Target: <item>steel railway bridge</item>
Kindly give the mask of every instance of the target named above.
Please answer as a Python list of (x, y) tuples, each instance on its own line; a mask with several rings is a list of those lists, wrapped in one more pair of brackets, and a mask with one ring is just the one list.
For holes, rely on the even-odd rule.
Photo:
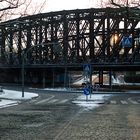
[[(39, 81), (50, 79), (55, 77), (56, 73), (62, 73), (65, 71), (72, 71), (83, 70), (83, 65), (90, 64), (93, 71), (99, 71), (101, 78), (103, 74), (103, 71), (140, 70), (140, 20), (137, 18), (131, 18), (136, 16), (139, 17), (138, 13), (128, 13), (127, 8), (122, 9), (118, 8), (106, 8), (104, 9), (81, 9), (55, 12), (45, 13), (29, 16), (8, 21), (0, 23), (0, 67), (1, 83), (5, 78), (5, 82), (11, 81), (20, 82), (21, 80), (21, 76), (22, 60), (25, 59), (25, 67), (26, 82)], [(27, 54), (25, 56), (23, 59), (23, 54)]]

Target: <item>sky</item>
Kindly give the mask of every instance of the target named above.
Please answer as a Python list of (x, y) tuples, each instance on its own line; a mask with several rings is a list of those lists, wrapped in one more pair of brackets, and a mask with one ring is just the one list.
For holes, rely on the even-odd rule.
[(68, 0), (70, 1), (66, 0), (47, 0), (47, 8), (46, 6), (47, 11), (55, 11), (64, 10), (77, 9), (92, 8), (95, 4), (96, 3), (92, 0)]
[[(102, 7), (104, 6), (108, 6), (106, 2), (110, 0), (31, 0), (31, 4), (29, 0), (26, 0), (26, 3), (22, 5), (17, 9), (13, 9), (12, 14), (11, 13), (3, 17), (3, 20), (8, 20), (13, 18), (17, 18), (22, 15), (23, 16), (25, 16), (35, 14), (42, 12), (42, 13), (51, 12), (59, 11), (64, 10), (79, 9), (96, 8)], [(0, 3), (0, 7), (4, 6), (5, 8), (5, 3)], [(121, 1), (123, 2), (127, 0), (115, 0), (117, 1)], [(19, 2), (23, 1), (25, 0), (22, 0)], [(136, 0), (131, 0), (134, 1)]]
[[(22, 15), (26, 16), (29, 15), (37, 14), (41, 12), (41, 13), (52, 12), (65, 10), (80, 9), (84, 9), (91, 8), (95, 7), (96, 3), (97, 3), (102, 0), (95, 0), (97, 1), (91, 0), (32, 0), (30, 4), (30, 1), (26, 0), (26, 3), (22, 5), (17, 9), (13, 9), (14, 14), (10, 15), (11, 20), (13, 18), (17, 18)], [(6, 20), (9, 19), (7, 16), (5, 18)]]
[[(59, 11), (64, 10), (79, 9), (90, 8), (103, 7), (110, 6), (107, 3), (110, 1), (108, 0), (46, 0), (46, 5), (44, 11), (44, 12)], [(126, 5), (127, 1), (127, 0), (113, 0), (119, 4)], [(128, 0), (128, 2), (130, 6), (133, 6), (129, 3), (135, 2), (138, 3), (139, 0)], [(45, 0), (31, 0), (37, 3), (40, 3), (44, 1)]]

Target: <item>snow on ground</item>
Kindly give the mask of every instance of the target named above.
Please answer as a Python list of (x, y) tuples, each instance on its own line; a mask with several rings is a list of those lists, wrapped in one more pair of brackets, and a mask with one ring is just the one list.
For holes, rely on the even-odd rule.
[(18, 105), (18, 103), (20, 103), (19, 99), (20, 100), (24, 100), (31, 99), (35, 97), (38, 97), (38, 94), (34, 93), (26, 92), (24, 93), (24, 97), (22, 97), (22, 92), (20, 91), (8, 90), (4, 89), (3, 91), (4, 92), (0, 94), (0, 108), (9, 107), (9, 106)]
[[(110, 95), (100, 94), (96, 95), (98, 94), (92, 94), (90, 99), (90, 95), (86, 96), (88, 97), (88, 101), (85, 99), (87, 99), (85, 95), (84, 94), (80, 96), (79, 96), (76, 100), (72, 101), (73, 103), (78, 105), (84, 108), (84, 110), (88, 110), (93, 109), (97, 107), (101, 106), (101, 103), (102, 105), (105, 101), (106, 100), (111, 96), (113, 95), (108, 94)], [(63, 88), (44, 88), (43, 90), (58, 91), (68, 91), (73, 89)], [(77, 90), (78, 91), (74, 90), (75, 93), (78, 92), (82, 93), (84, 91), (81, 91), (81, 92)]]
[(38, 94), (34, 93), (26, 92), (24, 92), (24, 97), (22, 97), (22, 92), (21, 91), (7, 90), (4, 89), (3, 92), (4, 90), (4, 94), (2, 94), (1, 93), (0, 98), (10, 99), (15, 100), (24, 100), (31, 99), (35, 97), (38, 97)]
[(95, 108), (101, 106), (101, 104), (104, 104), (105, 100), (106, 100), (112, 95), (107, 95), (101, 94), (97, 95), (95, 94), (90, 95), (92, 96), (88, 95), (86, 98), (86, 95), (80, 95), (75, 101), (71, 101), (74, 103), (84, 108), (84, 110), (90, 110)]
[[(77, 81), (72, 84), (74, 85), (83, 85), (81, 84), (86, 82), (84, 76), (83, 75), (80, 79), (79, 77), (79, 81), (78, 79)], [(92, 81), (95, 79), (97, 79), (97, 75), (93, 75), (95, 76), (92, 76)], [(88, 82), (89, 80), (88, 78), (88, 80), (86, 79)]]
[(54, 91), (58, 91), (71, 92), (80, 92), (80, 90), (77, 90), (73, 88), (45, 88), (41, 90), (45, 90)]
[(56, 91), (64, 91), (73, 90), (70, 88), (43, 88), (43, 90), (47, 90)]
[(34, 88), (30, 87), (29, 89), (33, 89), (36, 90), (34, 89), (39, 90), (43, 90), (50, 91), (54, 91), (58, 92), (56, 91), (61, 92), (69, 92), (78, 93), (83, 91), (79, 90), (78, 90), (74, 88), (65, 88), (61, 87), (55, 88)]

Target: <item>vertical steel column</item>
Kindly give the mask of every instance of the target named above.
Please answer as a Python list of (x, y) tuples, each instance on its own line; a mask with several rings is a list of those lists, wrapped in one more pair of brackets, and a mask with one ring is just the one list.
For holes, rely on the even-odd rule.
[(67, 87), (67, 82), (68, 84), (67, 77), (67, 73), (68, 75), (67, 71), (67, 67), (65, 65), (64, 72), (64, 87)]
[(1, 28), (1, 56), (2, 62), (5, 56), (4, 54), (5, 52), (5, 41), (6, 35), (4, 31), (4, 28)]
[(90, 97), (91, 99), (92, 89), (92, 72), (93, 68), (92, 70), (92, 65), (90, 65)]
[[(102, 47), (101, 45), (102, 49), (102, 59), (104, 63), (105, 59), (105, 52), (106, 48), (105, 50), (106, 46), (105, 39), (106, 41), (105, 36), (105, 19), (107, 18), (104, 17), (102, 28)], [(105, 16), (105, 15), (104, 14), (104, 16)]]
[(109, 73), (109, 86), (112, 90), (112, 70), (110, 70)]
[(68, 53), (68, 22), (66, 18), (66, 14), (64, 14), (64, 18), (63, 19), (64, 25), (63, 30), (64, 28), (63, 35), (63, 48), (64, 62), (64, 68), (65, 66), (64, 70), (65, 68), (64, 81), (64, 87), (68, 86), (67, 85), (67, 68), (68, 56), (69, 58)]
[(53, 73), (53, 82), (52, 85), (54, 89), (55, 83), (55, 70), (54, 67), (52, 71)]
[(0, 58), (2, 55), (2, 40), (3, 34), (2, 33), (2, 29), (0, 29)]
[[(110, 23), (111, 25), (110, 20), (109, 13), (107, 15), (107, 47), (106, 45), (107, 49), (107, 55), (108, 59), (107, 57), (108, 61), (110, 58)], [(109, 8), (108, 11), (109, 12)]]
[[(51, 38), (51, 42), (54, 42), (54, 18), (55, 17), (51, 16), (51, 26), (50, 24), (51, 28), (50, 26), (51, 29), (50, 34)], [(49, 55), (49, 58), (52, 63), (53, 61), (53, 47), (51, 47), (51, 51)]]
[[(38, 26), (36, 24), (35, 31), (35, 44), (38, 44), (38, 39), (39, 41), (38, 36)], [(38, 58), (38, 49), (35, 49), (35, 61), (34, 59), (35, 63), (38, 61), (36, 61)]]
[[(42, 24), (40, 24), (39, 29), (39, 44), (43, 43), (42, 42), (42, 37), (43, 39), (42, 34)], [(42, 58), (42, 45), (40, 45), (39, 48), (39, 62), (41, 65), (43, 61)], [(42, 23), (42, 19), (40, 19), (40, 23)]]
[(99, 72), (99, 83), (102, 87), (103, 83), (103, 71), (101, 69)]
[(21, 25), (19, 25), (18, 39), (18, 57), (17, 55), (18, 59), (20, 65), (22, 62), (22, 56), (21, 55), (22, 51), (21, 47), (22, 43), (21, 45), (22, 32), (21, 29)]
[(12, 64), (13, 62), (13, 57), (12, 59), (13, 52), (12, 48), (13, 50), (13, 33), (12, 29), (10, 29), (10, 33), (9, 42), (10, 40), (9, 45), (9, 52), (8, 53), (10, 54), (7, 54), (11, 56), (7, 59), (9, 59), (9, 63)]
[(46, 84), (46, 73), (44, 68), (43, 71), (43, 80), (42, 78), (43, 84), (43, 88), (45, 88)]
[[(129, 32), (127, 31), (128, 23), (128, 16), (127, 13), (125, 17), (124, 15), (124, 37), (129, 37)], [(127, 49), (129, 48), (125, 47), (124, 48), (124, 52), (123, 56), (125, 57), (124, 53), (125, 55), (127, 53)], [(125, 60), (126, 59), (122, 60), (125, 61)]]
[(21, 72), (21, 76), (22, 80), (21, 78), (22, 82), (22, 97), (24, 97), (24, 94), (25, 90), (24, 92), (25, 88), (25, 75), (24, 64), (25, 62), (24, 61), (25, 57), (24, 59), (25, 55), (25, 53), (23, 49), (22, 54), (22, 65)]
[(94, 31), (94, 12), (90, 11), (90, 15), (89, 19), (90, 29), (89, 37), (90, 41), (89, 45), (90, 47), (90, 60), (93, 61), (94, 61), (94, 51), (95, 47), (94, 40), (95, 37), (94, 34), (95, 36)]
[(80, 22), (79, 13), (77, 12), (75, 13), (76, 19), (76, 59), (77, 63), (79, 60), (79, 56), (80, 44), (79, 45), (80, 40), (79, 33), (80, 35), (79, 28), (79, 20)]
[[(138, 46), (137, 45), (135, 49), (135, 42), (134, 37), (135, 39), (135, 31), (134, 33), (135, 29), (135, 28), (138, 23), (137, 21), (133, 20), (132, 23), (131, 32), (132, 30), (132, 54), (136, 52), (134, 52)], [(135, 60), (135, 57), (133, 57), (131, 61), (132, 62), (136, 61)], [(134, 54), (134, 56), (135, 56), (135, 55)]]
[[(27, 30), (27, 44), (26, 49), (28, 50), (31, 46), (31, 27), (28, 27)], [(30, 63), (31, 55), (32, 54), (27, 54), (28, 63)]]

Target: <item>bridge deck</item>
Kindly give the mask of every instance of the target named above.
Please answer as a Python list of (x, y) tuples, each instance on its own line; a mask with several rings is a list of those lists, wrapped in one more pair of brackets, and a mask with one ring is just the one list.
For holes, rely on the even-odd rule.
[[(110, 71), (108, 70), (119, 71), (140, 71), (140, 63), (132, 63), (134, 64), (127, 63), (117, 64), (119, 63), (115, 64), (104, 64), (106, 63), (98, 64), (91, 64), (93, 63), (87, 65), (91, 65), (93, 71), (94, 70), (102, 70), (106, 71), (104, 70)], [(43, 64), (44, 65), (40, 64), (24, 65), (24, 68), (27, 69), (53, 69), (51, 68), (59, 69), (63, 69), (67, 68), (69, 70), (83, 70), (83, 66), (86, 64), (76, 63), (78, 64), (65, 64), (67, 65), (63, 64), (45, 64), (47, 65)], [(22, 67), (22, 65), (0, 65), (0, 69), (21, 69)]]

